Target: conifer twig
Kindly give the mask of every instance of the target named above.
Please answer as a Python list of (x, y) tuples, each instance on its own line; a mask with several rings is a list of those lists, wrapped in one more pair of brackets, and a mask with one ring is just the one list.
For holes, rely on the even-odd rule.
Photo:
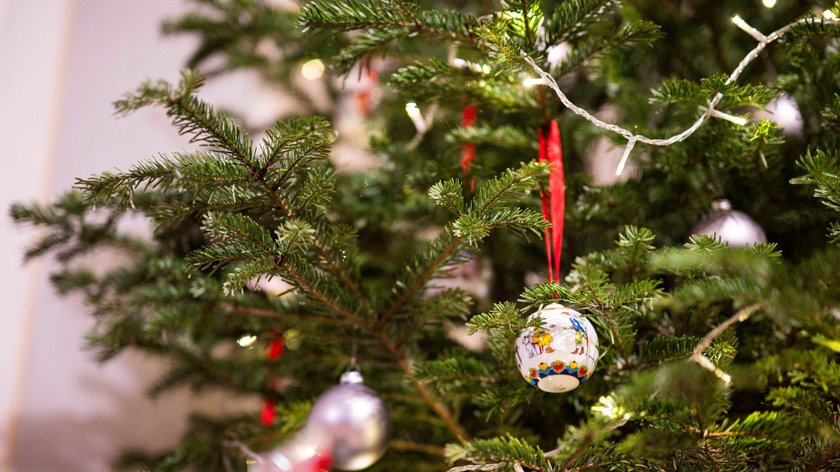
[(379, 324), (384, 325), (392, 318), (413, 295), (423, 285), (448, 257), (459, 245), (461, 241), (461, 237), (456, 237), (432, 262), (420, 276), (415, 279), (412, 283), (395, 302), (382, 318)]
[[(454, 418), (452, 414), (445, 405), (438, 400), (434, 396), (423, 381), (414, 379), (412, 382), (415, 386), (425, 401), (432, 409), (444, 422), (453, 435), (460, 440), (466, 441), (470, 439), (470, 435), (466, 431)], [(411, 378), (415, 370), (404, 354), (385, 331), (381, 325), (376, 331), (379, 335), (382, 342), (388, 351), (392, 353), (399, 367)]]

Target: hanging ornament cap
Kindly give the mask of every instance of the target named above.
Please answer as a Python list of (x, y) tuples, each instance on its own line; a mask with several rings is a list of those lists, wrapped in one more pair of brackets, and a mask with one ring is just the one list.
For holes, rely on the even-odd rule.
[(767, 241), (764, 231), (754, 220), (744, 213), (733, 209), (731, 203), (725, 199), (714, 201), (712, 205), (713, 212), (696, 225), (692, 230), (692, 234), (717, 235), (724, 242), (731, 246), (748, 246)]
[(712, 203), (712, 209), (715, 211), (728, 211), (732, 210), (732, 206), (730, 201), (726, 199), (722, 199), (716, 201)]
[(352, 370), (346, 372), (341, 375), (340, 380), (340, 384), (362, 384), (364, 380), (360, 372), (356, 370)]

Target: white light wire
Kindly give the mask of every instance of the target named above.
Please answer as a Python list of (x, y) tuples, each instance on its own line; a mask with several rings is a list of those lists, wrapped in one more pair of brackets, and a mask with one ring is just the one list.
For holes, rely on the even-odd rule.
[[(636, 134), (631, 131), (614, 124), (605, 122), (597, 118), (586, 110), (574, 104), (562, 91), (554, 77), (537, 65), (534, 60), (523, 51), (520, 51), (524, 59), (541, 78), (540, 84), (550, 87), (556, 94), (562, 103), (571, 111), (587, 120), (596, 126), (623, 136), (628, 140), (623, 156), (616, 170), (617, 176), (622, 173), (628, 158), (636, 142), (640, 142), (656, 146), (669, 146), (684, 140), (696, 132), (709, 116), (716, 117), (734, 121), (730, 118), (736, 118), (738, 123), (742, 120), (714, 109), (723, 98), (723, 94), (718, 93), (711, 99), (704, 112), (689, 128), (669, 138), (658, 139)], [(766, 36), (748, 24), (740, 16), (735, 16), (731, 21), (758, 41), (758, 45), (743, 58), (727, 79), (726, 84), (734, 83), (749, 64), (754, 61), (767, 45), (775, 41), (785, 34), (796, 25), (806, 23), (823, 23), (827, 22), (840, 23), (838, 19), (826, 18), (822, 20), (809, 18), (801, 19), (788, 24)]]

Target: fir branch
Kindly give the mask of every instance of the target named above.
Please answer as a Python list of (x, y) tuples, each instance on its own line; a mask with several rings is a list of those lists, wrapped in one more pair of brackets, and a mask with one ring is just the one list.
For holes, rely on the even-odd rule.
[(615, 0), (568, 0), (559, 4), (551, 13), (551, 20), (547, 23), (545, 32), (548, 44), (557, 44), (577, 38), (588, 25), (601, 20), (606, 10), (615, 4)]
[(557, 67), (557, 75), (562, 76), (577, 69), (586, 62), (594, 59), (614, 49), (629, 46), (633, 44), (641, 44), (649, 46), (652, 42), (661, 37), (659, 27), (652, 23), (643, 21), (639, 21), (630, 24), (606, 36), (588, 41), (575, 48)]
[(215, 111), (192, 94), (204, 85), (204, 79), (194, 71), (184, 70), (181, 75), (181, 80), (176, 89), (162, 81), (144, 83), (133, 95), (128, 95), (114, 104), (119, 114), (124, 115), (151, 104), (157, 104), (164, 107), (181, 134), (192, 135), (191, 142), (200, 142), (209, 146), (212, 150), (229, 156), (246, 166), (253, 164), (255, 157), (251, 140), (247, 133), (226, 116)]
[[(377, 2), (350, 0), (344, 0), (337, 2), (310, 2), (302, 10), (299, 21), (304, 31), (322, 31), (326, 30), (339, 31), (367, 30), (367, 36), (362, 37), (362, 41), (376, 48), (382, 47), (383, 41), (395, 40), (398, 36), (390, 36), (386, 32), (397, 31), (408, 37), (419, 33), (450, 41), (455, 41), (476, 47), (480, 46), (480, 42), (472, 35), (470, 30), (476, 23), (475, 19), (452, 10), (420, 10), (415, 4), (407, 2)], [(371, 35), (384, 35), (379, 39), (371, 41)], [(360, 55), (361, 49), (357, 43), (355, 55)]]
[[(537, 176), (545, 173), (545, 166), (538, 163), (532, 163), (516, 169), (509, 169), (500, 176), (492, 180), (478, 190), (475, 198), (458, 220), (450, 225), (451, 230), (446, 231), (434, 241), (429, 249), (429, 261), (417, 261), (408, 271), (411, 280), (379, 320), (379, 324), (384, 325), (403, 308), (404, 304), (416, 296), (421, 287), (444, 267), (455, 261), (452, 257), (458, 253), (464, 242), (474, 244), (485, 237), (489, 229), (507, 221), (498, 219), (494, 213), (516, 203), (522, 192), (529, 190), (533, 185)], [(533, 224), (527, 228), (539, 234), (545, 226), (543, 219), (538, 222), (532, 219), (519, 221), (524, 225)], [(472, 227), (466, 226), (465, 221), (471, 221), (479, 223)]]

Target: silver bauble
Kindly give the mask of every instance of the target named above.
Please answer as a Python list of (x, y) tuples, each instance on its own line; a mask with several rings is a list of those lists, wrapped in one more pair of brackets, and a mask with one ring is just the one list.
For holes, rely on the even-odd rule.
[(331, 388), (321, 395), (314, 404), (307, 420), (306, 428), (307, 432), (321, 437), (331, 452), (334, 467), (343, 470), (359, 470), (368, 467), (377, 461), (385, 452), (390, 433), (390, 416), (385, 402), (373, 391), (364, 385), (360, 374), (354, 371), (345, 373), (342, 377), (340, 385)]
[(692, 230), (692, 234), (717, 235), (722, 241), (730, 246), (748, 246), (767, 241), (765, 233), (759, 225), (745, 213), (732, 209), (731, 203), (727, 200), (719, 200), (712, 204), (713, 212), (697, 224)]

